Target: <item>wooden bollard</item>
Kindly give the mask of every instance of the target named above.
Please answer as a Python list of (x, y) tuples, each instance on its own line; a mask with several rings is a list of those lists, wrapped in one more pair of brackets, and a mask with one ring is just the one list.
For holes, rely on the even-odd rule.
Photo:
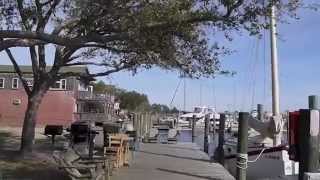
[(204, 135), (204, 152), (208, 154), (209, 152), (209, 132), (210, 118), (210, 114), (206, 114), (205, 119)]
[(319, 97), (315, 95), (312, 95), (308, 97), (309, 110), (310, 109), (319, 109)]
[(139, 141), (140, 137), (141, 133), (140, 135), (140, 118), (139, 114), (135, 114), (135, 125), (136, 133), (137, 141)]
[(257, 117), (260, 121), (264, 121), (263, 112), (264, 111), (263, 106), (262, 104), (258, 104), (257, 107)]
[(246, 180), (246, 176), (247, 162), (248, 157), (247, 153), (248, 149), (248, 125), (249, 113), (247, 112), (240, 112), (239, 115), (239, 121), (238, 136), (237, 155), (237, 164), (236, 179), (239, 180)]
[(224, 140), (225, 125), (225, 121), (226, 117), (225, 114), (220, 114), (219, 127), (219, 132), (218, 147), (217, 147), (214, 155), (214, 159), (221, 164), (224, 165), (224, 148), (223, 150)]
[(300, 109), (299, 132), (299, 169), (299, 180), (304, 180), (304, 173), (313, 173), (318, 172), (319, 166), (319, 122), (318, 97), (316, 96), (309, 96), (309, 109)]
[(196, 117), (197, 116), (193, 115), (192, 120), (192, 142), (195, 142), (195, 133), (196, 121)]

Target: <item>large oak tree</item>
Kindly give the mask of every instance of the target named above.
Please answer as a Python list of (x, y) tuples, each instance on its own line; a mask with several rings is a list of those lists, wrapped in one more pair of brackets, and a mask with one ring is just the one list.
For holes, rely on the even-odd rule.
[[(214, 42), (216, 34), (224, 34), (225, 38), (230, 39), (230, 34), (235, 31), (247, 31), (251, 34), (258, 34), (261, 30), (270, 27), (266, 19), (269, 15), (270, 4), (274, 4), (278, 10), (278, 18), (295, 17), (296, 10), (303, 5), (301, 0), (163, 0), (0, 0), (0, 52), (5, 52), (11, 61), (24, 86), (28, 99), (28, 104), (25, 116), (22, 134), (21, 147), (21, 152), (31, 152), (34, 139), (37, 111), (43, 97), (53, 83), (59, 79), (71, 76), (75, 76), (85, 81), (89, 81), (92, 77), (108, 75), (123, 70), (135, 72), (140, 68), (151, 68), (155, 66), (169, 70), (178, 70), (191, 77), (210, 76), (221, 71), (220, 68), (219, 57), (230, 52), (218, 42), (208, 43), (208, 32)], [(32, 89), (28, 87), (23, 73), (20, 69), (14, 53), (10, 50), (17, 47), (28, 49), (30, 56), (30, 63), (33, 69), (34, 85)], [(88, 75), (71, 72), (58, 73), (62, 67), (77, 65), (101, 66), (100, 71)], [(51, 49), (54, 54), (54, 60), (49, 71), (46, 67), (48, 63), (47, 49)]]

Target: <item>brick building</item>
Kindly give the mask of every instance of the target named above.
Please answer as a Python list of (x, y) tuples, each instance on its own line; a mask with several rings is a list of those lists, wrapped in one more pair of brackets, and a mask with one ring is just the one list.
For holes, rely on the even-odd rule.
[[(83, 109), (87, 104), (83, 103), (83, 99), (90, 99), (93, 97), (92, 86), (86, 86), (75, 77), (68, 77), (68, 78), (57, 81), (53, 87), (51, 87), (44, 97), (38, 111), (37, 120), (37, 126), (42, 126), (48, 124), (55, 124), (67, 126), (79, 118), (77, 114), (78, 109)], [(27, 97), (22, 84), (14, 70), (13, 66), (5, 65), (0, 65), (0, 125), (13, 126), (22, 126), (27, 103)], [(29, 86), (33, 86), (32, 70), (32, 66), (21, 66), (21, 69), (25, 76)], [(62, 68), (60, 72), (67, 72), (88, 73), (87, 67), (83, 66), (79, 66), (75, 67), (68, 67)], [(112, 98), (107, 98), (101, 99), (99, 100), (104, 102), (106, 108), (112, 107)], [(104, 110), (98, 111), (109, 112)]]

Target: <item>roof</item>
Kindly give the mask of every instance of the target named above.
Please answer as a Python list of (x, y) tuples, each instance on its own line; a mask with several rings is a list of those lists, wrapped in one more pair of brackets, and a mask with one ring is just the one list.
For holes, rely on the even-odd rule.
[[(62, 67), (59, 72), (59, 73), (72, 72), (77, 73), (81, 73), (85, 74), (89, 72), (87, 67), (85, 66), (71, 66), (69, 67)], [(16, 72), (13, 66), (11, 65), (0, 65), (0, 73), (14, 73)], [(19, 65), (20, 68), (23, 73), (28, 73), (32, 74), (33, 73), (32, 68), (32, 66), (24, 65)], [(47, 66), (46, 69), (48, 71), (53, 67), (51, 66)]]

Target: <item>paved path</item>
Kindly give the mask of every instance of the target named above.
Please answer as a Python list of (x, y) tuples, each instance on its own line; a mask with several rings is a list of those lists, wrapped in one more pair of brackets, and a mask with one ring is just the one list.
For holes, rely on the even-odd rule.
[(141, 144), (140, 151), (135, 153), (133, 162), (130, 167), (124, 167), (118, 170), (113, 173), (112, 180), (203, 180), (234, 180), (234, 178), (220, 165), (216, 163), (210, 163), (208, 160), (208, 156), (203, 152), (195, 144), (189, 143), (180, 143), (178, 144)]

